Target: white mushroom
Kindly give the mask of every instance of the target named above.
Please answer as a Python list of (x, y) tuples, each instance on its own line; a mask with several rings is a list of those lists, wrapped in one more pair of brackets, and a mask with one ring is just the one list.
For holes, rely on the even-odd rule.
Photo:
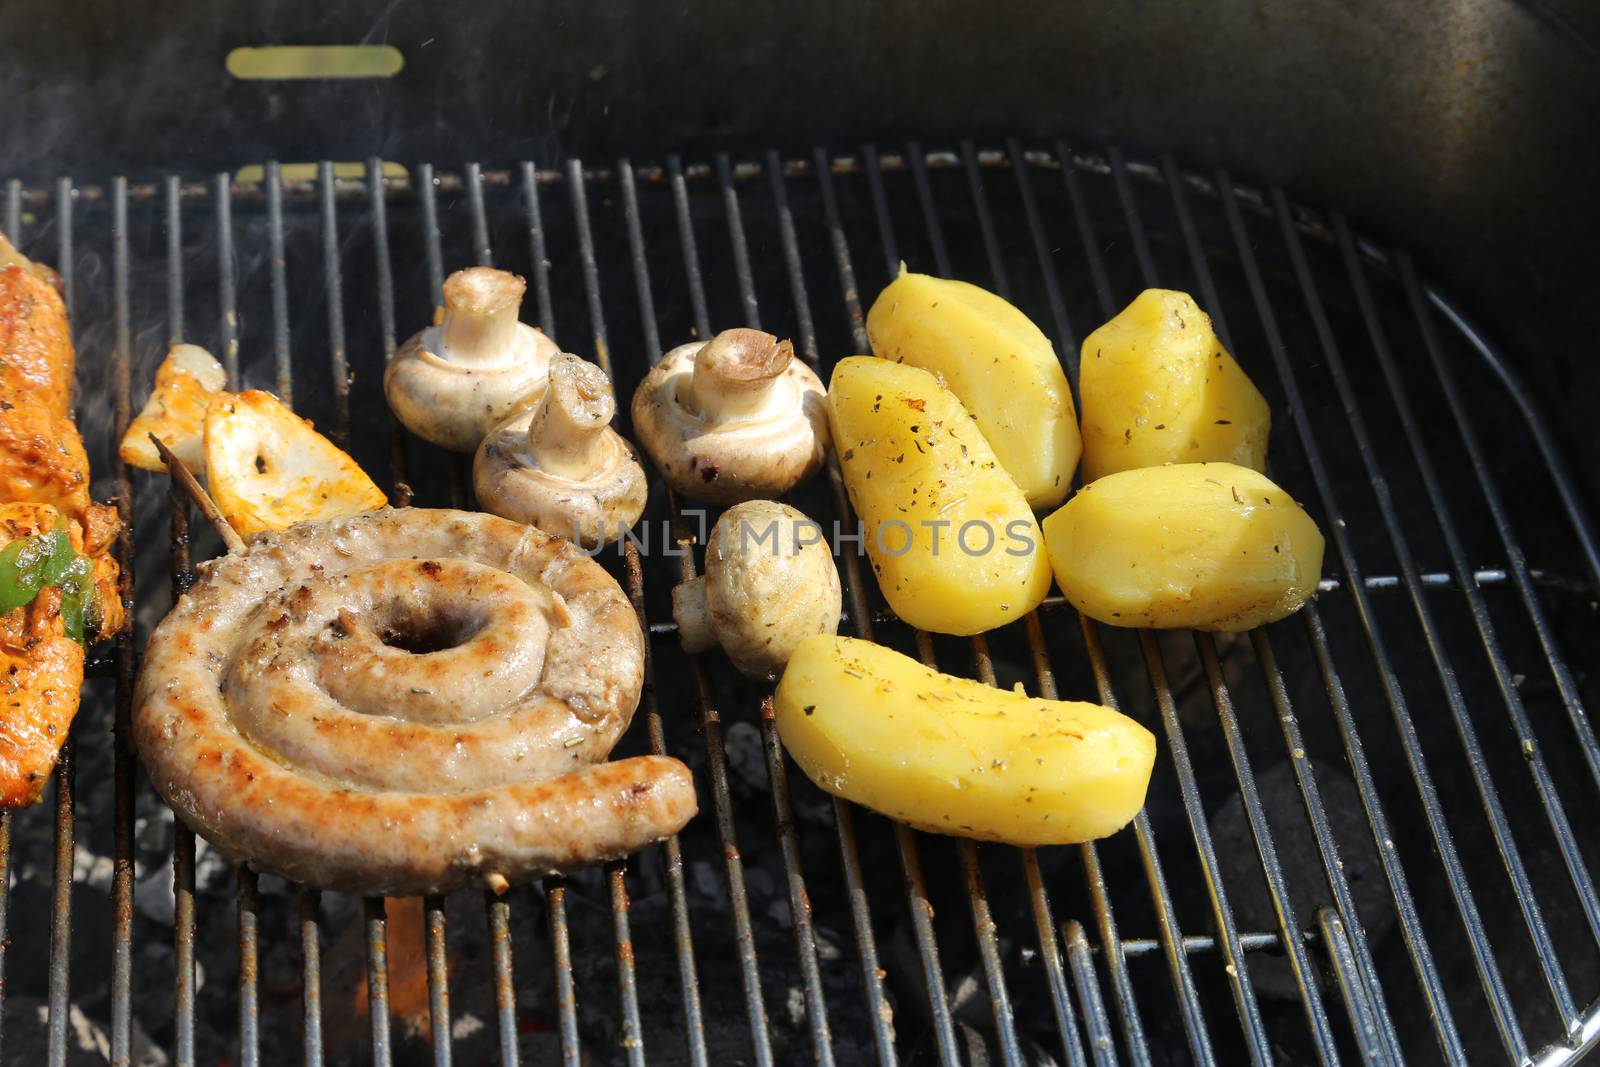
[(729, 507), (716, 524), (706, 547), (704, 575), (677, 585), (672, 594), (672, 608), (683, 647), (691, 653), (703, 652), (720, 643), (736, 668), (754, 678), (776, 680), (798, 644), (807, 636), (836, 633), (841, 611), (841, 582), (821, 527), (798, 510), (770, 500), (755, 500)]
[(426, 440), (458, 452), (472, 452), (488, 432), (516, 412), (536, 405), (544, 390), (550, 360), (560, 352), (555, 343), (538, 330), (519, 321), (518, 314), (527, 283), (521, 277), (492, 268), (476, 267), (453, 273), (443, 284), (444, 307), (441, 321), (417, 333), (398, 350), (385, 372), (385, 392), (393, 412), (407, 428)]
[(633, 398), (632, 413), (637, 438), (670, 485), (684, 496), (716, 505), (782, 495), (822, 467), (829, 441), (824, 386), (813, 371), (795, 358), (792, 343), (754, 329), (731, 329), (718, 334), (709, 341), (682, 345), (666, 353), (641, 383)]
[(608, 426), (616, 410), (610, 381), (599, 367), (570, 354), (558, 354), (550, 365), (548, 387), (536, 408), (515, 415), (484, 438), (474, 460), (474, 485), (483, 509), (593, 548), (617, 538), (637, 520), (646, 503), (649, 484), (630, 444)]

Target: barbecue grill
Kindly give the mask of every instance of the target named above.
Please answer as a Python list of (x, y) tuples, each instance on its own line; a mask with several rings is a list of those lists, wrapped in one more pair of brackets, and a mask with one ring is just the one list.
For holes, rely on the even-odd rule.
[[(0, 198), (4, 232), (63, 275), (79, 353), (79, 412), (97, 474), (122, 503), (130, 620), (110, 657), (92, 664), (84, 706), (45, 804), (0, 818), (0, 968), (6, 1000), (0, 1060), (76, 1064), (87, 1048), (120, 1063), (969, 1063), (1571, 1063), (1600, 1040), (1600, 900), (1592, 880), (1600, 751), (1588, 714), (1600, 554), (1583, 483), (1526, 375), (1525, 339), (1482, 328), (1447, 264), (1250, 173), (1090, 140), (1004, 135), (804, 148), (716, 148), (586, 156), (549, 149), (473, 162), (260, 163), (254, 172), (189, 168), (8, 181)], [(227, 867), (159, 805), (126, 743), (130, 688), (143, 638), (217, 544), (165, 481), (121, 467), (113, 448), (170, 341), (206, 344), (238, 385), (270, 388), (350, 451), (399, 504), (470, 506), (470, 468), (401, 431), (382, 402), (383, 361), (431, 316), (447, 272), (477, 262), (525, 274), (533, 294), (523, 316), (608, 372), (625, 398), (665, 348), (734, 324), (786, 335), (823, 377), (840, 356), (867, 351), (863, 310), (900, 265), (975, 282), (1016, 302), (1050, 335), (1074, 380), (1079, 340), (1146, 285), (1189, 289), (1273, 407), (1272, 474), (1316, 518), (1330, 541), (1322, 595), (1300, 615), (1243, 636), (1140, 632), (1101, 628), (1053, 596), (1029, 619), (976, 639), (929, 638), (893, 619), (856, 556), (842, 557), (847, 632), (872, 637), (958, 674), (1121, 707), (1161, 739), (1147, 809), (1127, 831), (1094, 845), (1036, 851), (925, 836), (821, 794), (781, 751), (769, 691), (737, 675), (719, 653), (689, 658), (678, 647), (668, 603), (709, 523), (654, 485), (640, 540), (598, 557), (626, 588), (652, 641), (644, 701), (620, 752), (666, 751), (695, 769), (703, 811), (679, 837), (605, 869), (479, 895), (409, 902), (347, 899)], [(823, 522), (848, 515), (837, 468), (797, 492), (796, 505)]]

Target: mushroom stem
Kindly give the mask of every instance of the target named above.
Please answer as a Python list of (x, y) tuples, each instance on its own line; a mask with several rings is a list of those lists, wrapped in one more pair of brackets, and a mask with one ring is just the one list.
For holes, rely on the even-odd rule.
[(694, 654), (705, 652), (715, 647), (718, 642), (713, 626), (706, 590), (706, 580), (704, 576), (699, 576), (681, 583), (672, 590), (672, 613), (678, 628), (678, 636), (685, 651)]
[(772, 405), (783, 405), (783, 398), (774, 395), (774, 385), (792, 361), (794, 353), (791, 342), (754, 329), (740, 328), (720, 332), (697, 352), (689, 386), (689, 397), (682, 397), (699, 416), (709, 421), (734, 421), (762, 417)]
[(585, 480), (600, 472), (610, 459), (605, 432), (615, 412), (615, 401), (608, 379), (599, 367), (570, 354), (563, 353), (552, 361), (548, 387), (535, 412), (527, 431), (528, 448), (540, 469), (557, 476), (575, 480)]
[(516, 338), (520, 305), (527, 286), (523, 279), (507, 272), (482, 267), (466, 269), (451, 275), (443, 284), (444, 312), (440, 330), (440, 353), (451, 362), (467, 367), (498, 366), (510, 360)]

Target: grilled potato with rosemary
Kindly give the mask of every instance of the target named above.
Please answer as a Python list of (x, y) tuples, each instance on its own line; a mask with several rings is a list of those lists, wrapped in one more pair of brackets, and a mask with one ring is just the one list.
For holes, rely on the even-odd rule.
[(1002, 298), (970, 283), (903, 271), (882, 293), (869, 311), (866, 327), (874, 355), (923, 368), (940, 376), (973, 417), (1003, 467), (1035, 510), (1054, 507), (1067, 497), (1082, 448), (1071, 391), (1052, 343), (1026, 315)]
[(895, 651), (864, 640), (820, 634), (802, 641), (789, 661), (775, 696), (775, 721), (783, 743), (805, 773), (824, 790), (924, 830), (1027, 846), (1077, 843), (1109, 835), (1126, 825), (1142, 807), (1155, 756), (1155, 737), (1136, 721), (1099, 704), (1041, 699), (941, 673)]
[(1082, 343), (1079, 381), (1082, 407), (1083, 478), (1086, 483), (1116, 472), (1171, 463), (1226, 462), (1264, 471), (1271, 412), (1261, 394), (1217, 338), (1209, 318), (1186, 293), (1149, 288), (1115, 317), (1092, 333)]
[(1284, 491), (1257, 471), (1227, 463), (1204, 463), (1127, 470), (1090, 483), (1042, 524), (1057, 583), (1070, 603), (1087, 616), (1115, 626), (1243, 631), (1295, 613), (1317, 590), (1325, 542), (1312, 518)]
[(1025, 499), (958, 398), (926, 370), (873, 357), (851, 357), (840, 361), (833, 374), (828, 397), (833, 439), (850, 499), (864, 526), (865, 547), (888, 604), (903, 620), (921, 629), (960, 635), (976, 634), (1022, 618), (1045, 597), (1051, 580), (1038, 525)]

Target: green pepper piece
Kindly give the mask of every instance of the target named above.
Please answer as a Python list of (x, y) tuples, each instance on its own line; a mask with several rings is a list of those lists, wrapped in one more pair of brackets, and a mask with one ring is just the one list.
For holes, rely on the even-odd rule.
[(68, 533), (61, 531), (56, 531), (39, 536), (48, 543), (48, 550), (42, 569), (41, 588), (53, 585), (59, 585), (70, 566), (80, 558), (73, 548)]
[(98, 595), (93, 583), (93, 565), (87, 558), (75, 556), (65, 571), (59, 583), (62, 595), (60, 611), (66, 636), (81, 644), (85, 643), (86, 620), (98, 615)]
[(31, 603), (43, 585), (44, 567), (51, 554), (51, 547), (40, 537), (30, 537), (11, 542), (0, 550), (0, 614)]

